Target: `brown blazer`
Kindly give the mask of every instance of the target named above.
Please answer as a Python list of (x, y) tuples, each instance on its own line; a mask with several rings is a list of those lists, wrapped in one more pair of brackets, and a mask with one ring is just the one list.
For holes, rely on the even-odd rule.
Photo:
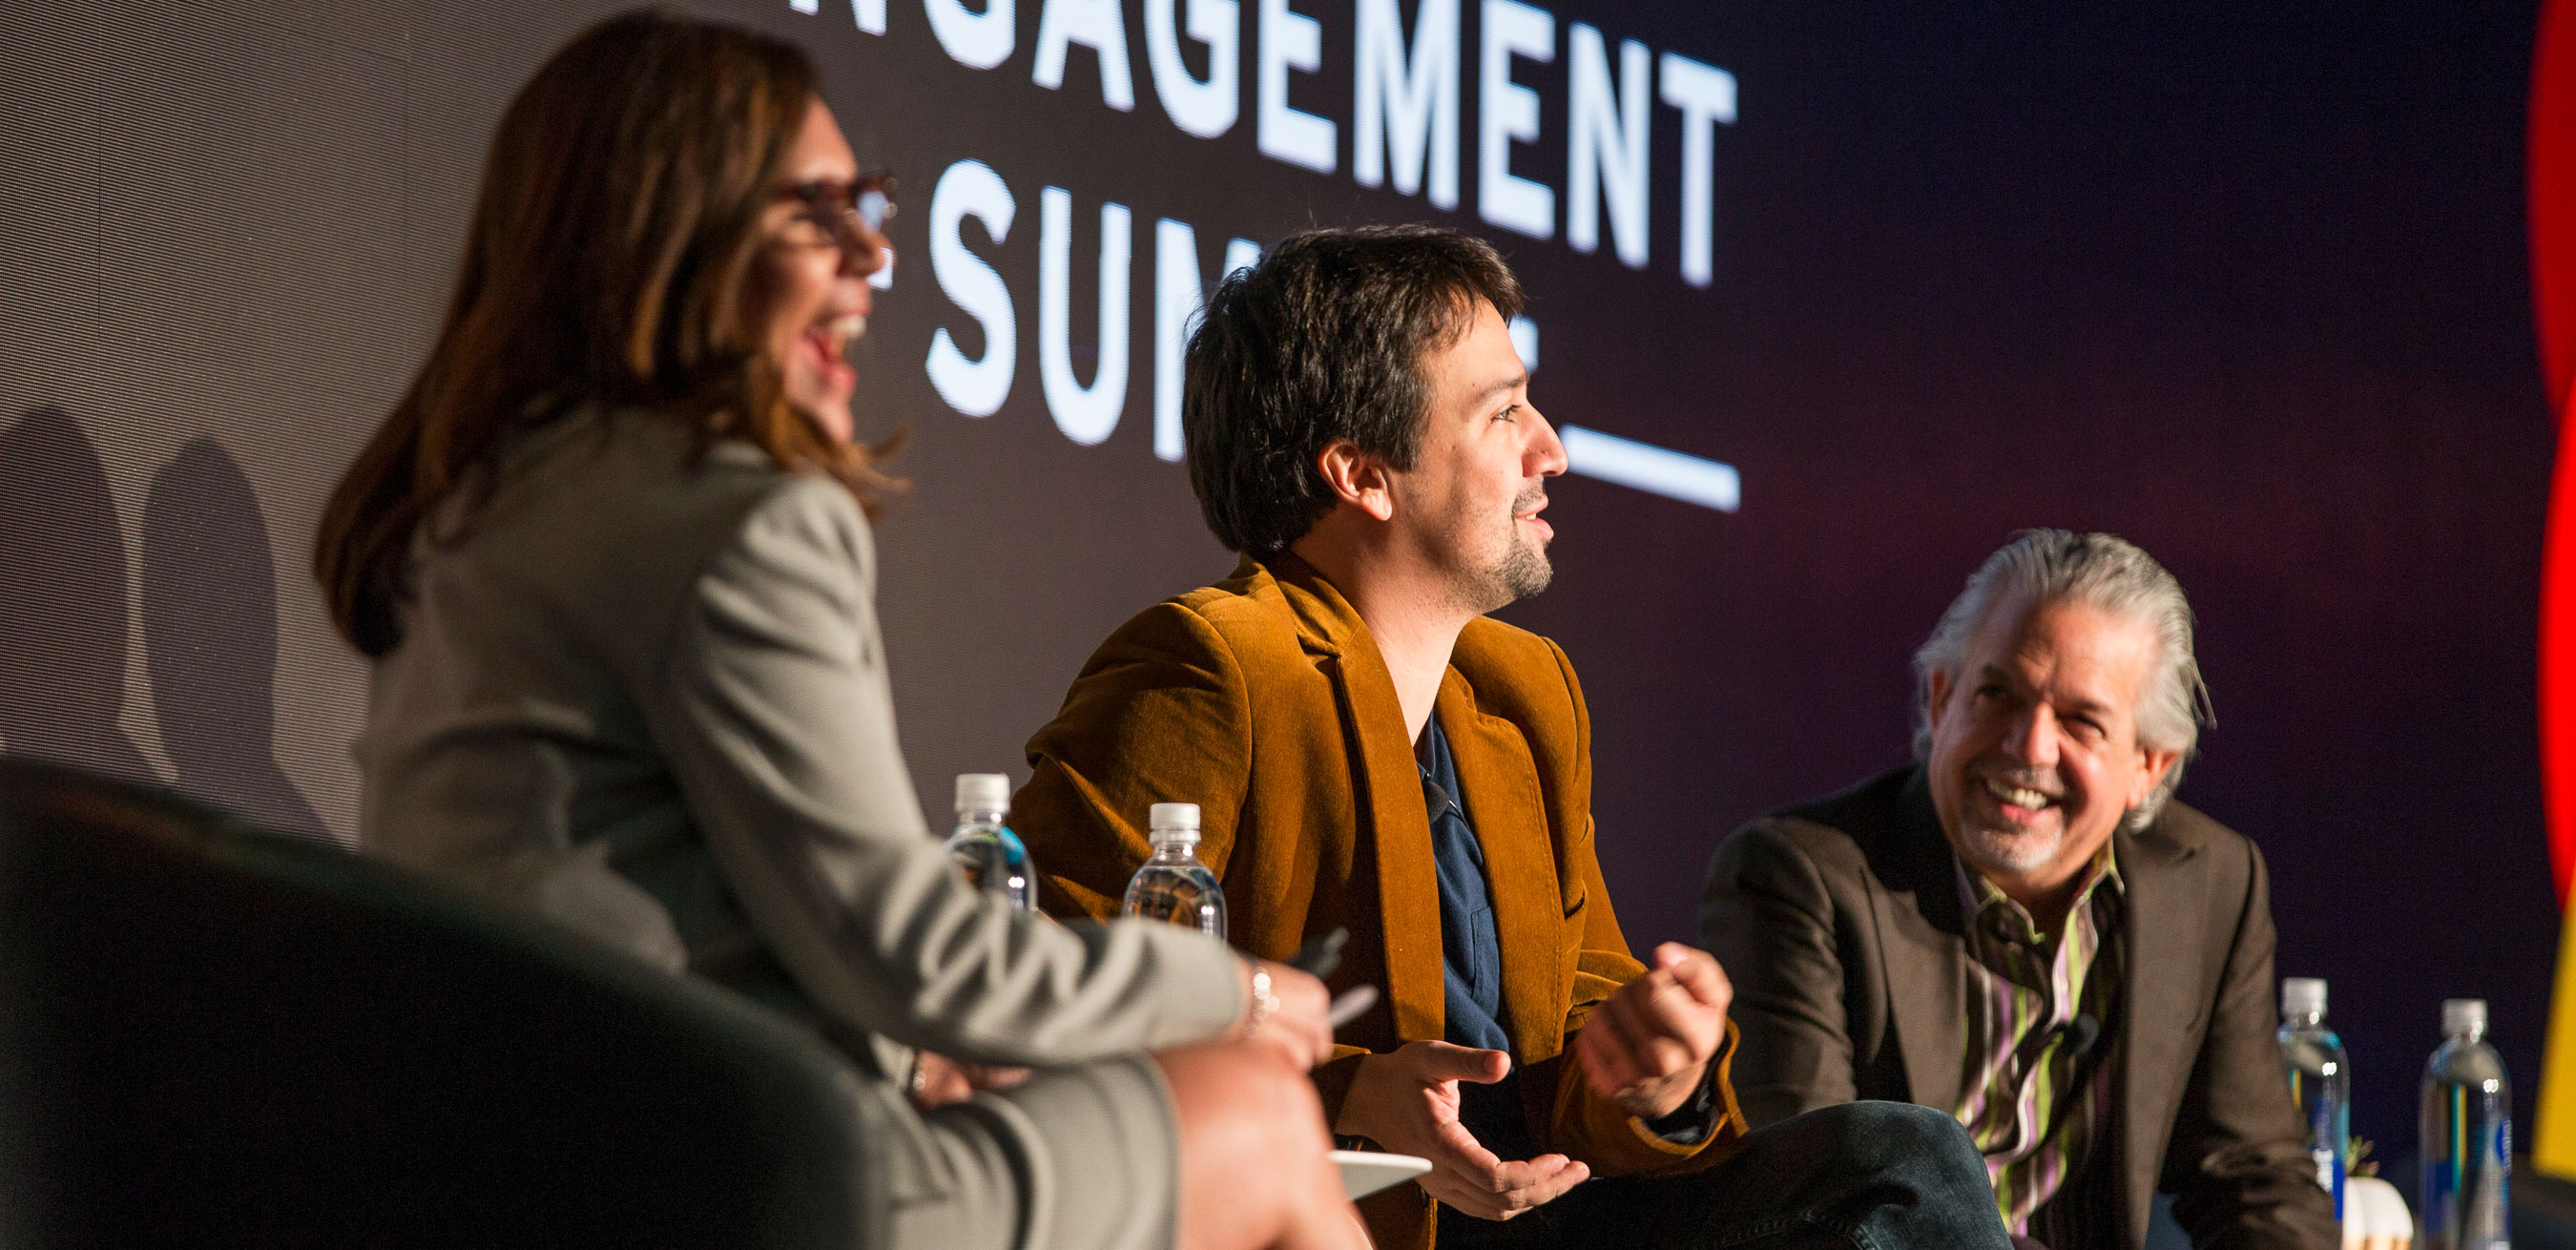
[[(1743, 1107), (1757, 1126), (1851, 1099), (1901, 1100), (1954, 1111), (1964, 1078), (1965, 948), (1953, 858), (1919, 767), (1906, 767), (1824, 800), (1764, 816), (1735, 833), (1717, 851), (1704, 897), (1700, 932), (1736, 987), (1732, 1014), (1744, 1034), (1734, 1071)], [(2331, 1248), (2341, 1243), (2329, 1196), (2316, 1184), (2277, 1045), (2272, 971), (2275, 942), (2264, 862), (2252, 842), (2177, 801), (2144, 831), (2114, 835), (2124, 889), (2126, 992), (2104, 1037), (2118, 1068), (2108, 1137), (2126, 1245), (2143, 1246), (2154, 1193), (2175, 1194), (2174, 1214), (2196, 1246)]]
[[(1309, 935), (1347, 927), (1351, 937), (1330, 986), (1380, 985), (1383, 1003), (1342, 1032), (1346, 1044), (1316, 1075), (1329, 1115), (1336, 1116), (1360, 1054), (1444, 1036), (1443, 956), (1432, 840), (1411, 738), (1386, 667), (1357, 611), (1310, 566), (1286, 554), (1267, 564), (1244, 560), (1230, 580), (1154, 606), (1123, 625), (1087, 662), (1056, 718), (1027, 747), (1035, 776), (1014, 800), (1012, 823), (1028, 841), (1041, 873), (1043, 906), (1055, 914), (1114, 915), (1130, 876), (1150, 854), (1143, 821), (1152, 802), (1196, 802), (1202, 809), (1201, 857), (1224, 881), (1232, 944), (1261, 957), (1288, 959)], [(1676, 1172), (1711, 1165), (1730, 1155), (1745, 1131), (1718, 1058), (1723, 1121), (1699, 1146), (1669, 1144), (1592, 1091), (1564, 1050), (1595, 1005), (1643, 970), (1622, 937), (1593, 851), (1587, 712), (1566, 656), (1549, 640), (1482, 617), (1461, 632), (1436, 703), (1487, 865), (1503, 978), (1503, 1019), (1522, 1078), (1534, 1141), (1614, 1176)], [(1362, 1203), (1380, 1247), (1428, 1245), (1432, 1205), (1415, 1185)]]

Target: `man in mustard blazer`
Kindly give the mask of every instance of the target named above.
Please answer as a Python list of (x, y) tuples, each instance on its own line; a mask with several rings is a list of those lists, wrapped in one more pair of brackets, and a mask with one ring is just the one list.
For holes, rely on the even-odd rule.
[(1219, 287), (1188, 350), (1183, 423), (1193, 481), (1212, 530), (1244, 559), (1230, 579), (1147, 609), (1101, 645), (1029, 752), (1035, 776), (1014, 802), (1051, 911), (1108, 916), (1149, 851), (1144, 818), (1157, 801), (1201, 805), (1201, 858), (1223, 877), (1237, 947), (1282, 958), (1336, 927), (1351, 934), (1334, 987), (1383, 986), (1384, 1004), (1355, 1023), (1317, 1081), (1337, 1133), (1434, 1162), (1431, 1174), (1362, 1205), (1380, 1247), (1486, 1245), (2002, 1246), (1975, 1154), (1948, 1118), (1893, 1104), (1825, 1113), (1750, 1139), (1729, 1085), (1728, 982), (1707, 953), (1667, 943), (1646, 969), (1627, 950), (1593, 852), (1587, 712), (1567, 658), (1553, 643), (1482, 615), (1547, 585), (1544, 479), (1564, 470), (1564, 449), (1534, 407), (1505, 323), (1522, 302), (1515, 280), (1488, 245), (1450, 231), (1388, 227), (1302, 234)]

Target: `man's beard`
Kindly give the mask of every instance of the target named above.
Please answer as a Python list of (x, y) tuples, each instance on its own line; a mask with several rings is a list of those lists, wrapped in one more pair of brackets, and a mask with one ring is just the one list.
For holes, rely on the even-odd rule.
[[(2019, 831), (1979, 826), (1967, 813), (1961, 813), (1961, 855), (1979, 869), (2016, 874), (2036, 869), (2052, 861), (2063, 847), (2066, 835), (2062, 806), (2053, 828), (2046, 831)], [(2055, 781), (2044, 769), (1991, 768), (1971, 774), (1967, 784), (1982, 791), (1988, 778), (2008, 786), (2031, 789), (2060, 798)]]
[(1500, 557), (1481, 571), (1480, 581), (1484, 583), (1490, 610), (1542, 593), (1552, 581), (1552, 566), (1542, 546), (1521, 532), (1519, 517), (1544, 502), (1544, 488), (1534, 487), (1514, 501), (1511, 515), (1505, 519), (1505, 547)]
[(2053, 861), (2064, 843), (2063, 826), (2046, 834), (2026, 833), (2016, 835), (1970, 825), (1962, 829), (1960, 853), (1974, 868), (2010, 874), (2027, 872)]

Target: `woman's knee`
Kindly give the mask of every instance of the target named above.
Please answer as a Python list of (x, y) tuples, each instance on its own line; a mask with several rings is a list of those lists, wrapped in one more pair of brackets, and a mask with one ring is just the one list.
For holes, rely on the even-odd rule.
[(1164, 1072), (1184, 1134), (1208, 1133), (1228, 1143), (1282, 1157), (1311, 1148), (1318, 1156), (1329, 1147), (1320, 1101), (1307, 1075), (1281, 1060), (1272, 1048), (1233, 1043), (1213, 1043), (1157, 1053), (1153, 1056)]
[(1290, 1233), (1332, 1215), (1329, 1200), (1341, 1193), (1328, 1156), (1330, 1143), (1319, 1100), (1307, 1075), (1282, 1059), (1275, 1048), (1218, 1043), (1155, 1053), (1170, 1089), (1180, 1133), (1180, 1244), (1195, 1248), (1262, 1245), (1297, 1240)]

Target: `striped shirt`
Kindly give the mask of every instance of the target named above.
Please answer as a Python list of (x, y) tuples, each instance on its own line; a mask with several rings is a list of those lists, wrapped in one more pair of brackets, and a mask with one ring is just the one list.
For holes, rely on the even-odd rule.
[[(2042, 934), (2025, 908), (1962, 865), (1958, 871), (1968, 957), (1963, 1094), (1954, 1113), (1983, 1155), (2006, 1228), (2060, 1250), (2116, 1242), (2116, 1215), (2107, 1201), (2085, 1200), (2087, 1191), (2107, 1199), (2110, 1189), (2085, 1183), (2087, 1167), (2104, 1153), (2089, 1149), (2105, 1132), (2110, 1101), (2109, 1022), (2121, 991), (2120, 914), (2125, 896), (2110, 844), (2106, 843), (2087, 871), (2059, 935)], [(2070, 1201), (2050, 1204), (2062, 1192)]]

